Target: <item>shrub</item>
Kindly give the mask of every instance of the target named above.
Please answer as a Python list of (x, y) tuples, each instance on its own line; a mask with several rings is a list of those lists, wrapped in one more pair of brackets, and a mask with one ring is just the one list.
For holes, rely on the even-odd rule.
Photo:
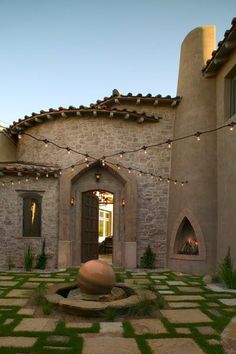
[(141, 267), (144, 268), (154, 268), (155, 260), (156, 260), (156, 256), (155, 252), (153, 252), (150, 246), (149, 244), (145, 251), (142, 257), (141, 258)]
[(33, 266), (33, 262), (34, 256), (30, 245), (29, 244), (26, 252), (25, 250), (24, 257), (24, 262), (25, 270), (27, 271), (31, 271)]
[(11, 256), (10, 256), (7, 258), (8, 270), (10, 270), (15, 267), (15, 265), (13, 261), (12, 260)]
[(236, 289), (236, 270), (233, 269), (233, 264), (230, 252), (230, 248), (228, 248), (228, 252), (219, 268), (219, 274), (222, 279), (227, 287), (230, 289)]
[(45, 252), (46, 242), (44, 238), (42, 245), (42, 247), (40, 255), (38, 255), (37, 260), (36, 268), (39, 269), (45, 269), (46, 267), (48, 257)]
[(119, 312), (116, 308), (109, 308), (109, 307), (105, 309), (101, 315), (103, 319), (103, 320), (108, 321), (114, 321), (114, 319), (118, 316)]

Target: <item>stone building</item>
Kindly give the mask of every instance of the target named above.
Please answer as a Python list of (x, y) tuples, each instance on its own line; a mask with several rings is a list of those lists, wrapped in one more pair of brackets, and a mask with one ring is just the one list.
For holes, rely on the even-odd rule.
[(48, 266), (61, 268), (78, 265), (86, 260), (98, 257), (100, 246), (106, 247), (107, 240), (112, 240), (112, 261), (114, 265), (134, 268), (140, 264), (140, 259), (149, 243), (157, 257), (156, 266), (185, 271), (203, 273), (213, 272), (218, 262), (222, 260), (229, 246), (236, 263), (235, 213), (236, 207), (236, 169), (235, 164), (236, 150), (234, 126), (236, 118), (236, 19), (215, 50), (215, 26), (205, 26), (194, 29), (182, 42), (177, 97), (134, 94), (123, 95), (114, 89), (111, 96), (88, 106), (51, 109), (26, 116), (0, 132), (0, 226), (1, 250), (0, 267), (7, 267), (10, 258), (18, 266), (22, 266), (25, 248), (30, 244), (36, 254), (40, 253), (42, 241), (46, 239), (46, 251), (50, 256)]

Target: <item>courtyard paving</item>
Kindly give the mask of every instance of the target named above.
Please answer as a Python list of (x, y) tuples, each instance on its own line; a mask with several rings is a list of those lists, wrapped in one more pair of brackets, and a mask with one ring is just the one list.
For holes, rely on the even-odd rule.
[[(204, 284), (200, 276), (169, 272), (131, 272), (117, 269), (117, 281), (149, 289), (156, 292), (159, 298), (158, 303), (150, 315), (127, 314), (119, 315), (111, 319), (108, 314), (102, 318), (85, 318), (62, 314), (54, 309), (47, 308), (42, 311), (42, 306), (36, 304), (36, 296), (39, 292), (40, 287), (53, 285), (59, 282), (74, 282), (77, 274), (77, 269), (69, 269), (63, 272), (41, 273), (0, 272), (0, 354), (21, 354), (25, 353), (38, 354), (56, 354), (60, 353), (77, 354), (139, 354), (195, 354), (210, 353), (215, 354), (236, 353), (236, 323), (236, 293), (223, 290), (216, 292), (213, 287), (209, 287)], [(223, 332), (223, 342), (227, 340), (226, 336), (231, 336), (230, 342), (225, 344), (226, 352), (223, 348), (221, 338)]]

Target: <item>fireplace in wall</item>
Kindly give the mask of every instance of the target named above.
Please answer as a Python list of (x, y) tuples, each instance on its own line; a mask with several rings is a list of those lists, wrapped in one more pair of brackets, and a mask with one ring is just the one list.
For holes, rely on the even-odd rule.
[(179, 255), (198, 256), (199, 254), (199, 241), (198, 241), (194, 230), (190, 222), (187, 217), (184, 217), (184, 218), (178, 229), (176, 236), (174, 248), (174, 253)]

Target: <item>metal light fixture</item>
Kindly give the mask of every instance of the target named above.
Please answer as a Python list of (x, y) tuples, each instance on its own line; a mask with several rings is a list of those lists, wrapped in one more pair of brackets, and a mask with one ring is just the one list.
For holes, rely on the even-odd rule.
[(121, 200), (121, 206), (124, 207), (126, 203), (125, 199), (123, 197)]
[(73, 206), (75, 205), (75, 198), (73, 197), (71, 197), (70, 201), (70, 205)]
[(101, 178), (101, 173), (97, 172), (95, 174), (96, 181), (99, 182)]

